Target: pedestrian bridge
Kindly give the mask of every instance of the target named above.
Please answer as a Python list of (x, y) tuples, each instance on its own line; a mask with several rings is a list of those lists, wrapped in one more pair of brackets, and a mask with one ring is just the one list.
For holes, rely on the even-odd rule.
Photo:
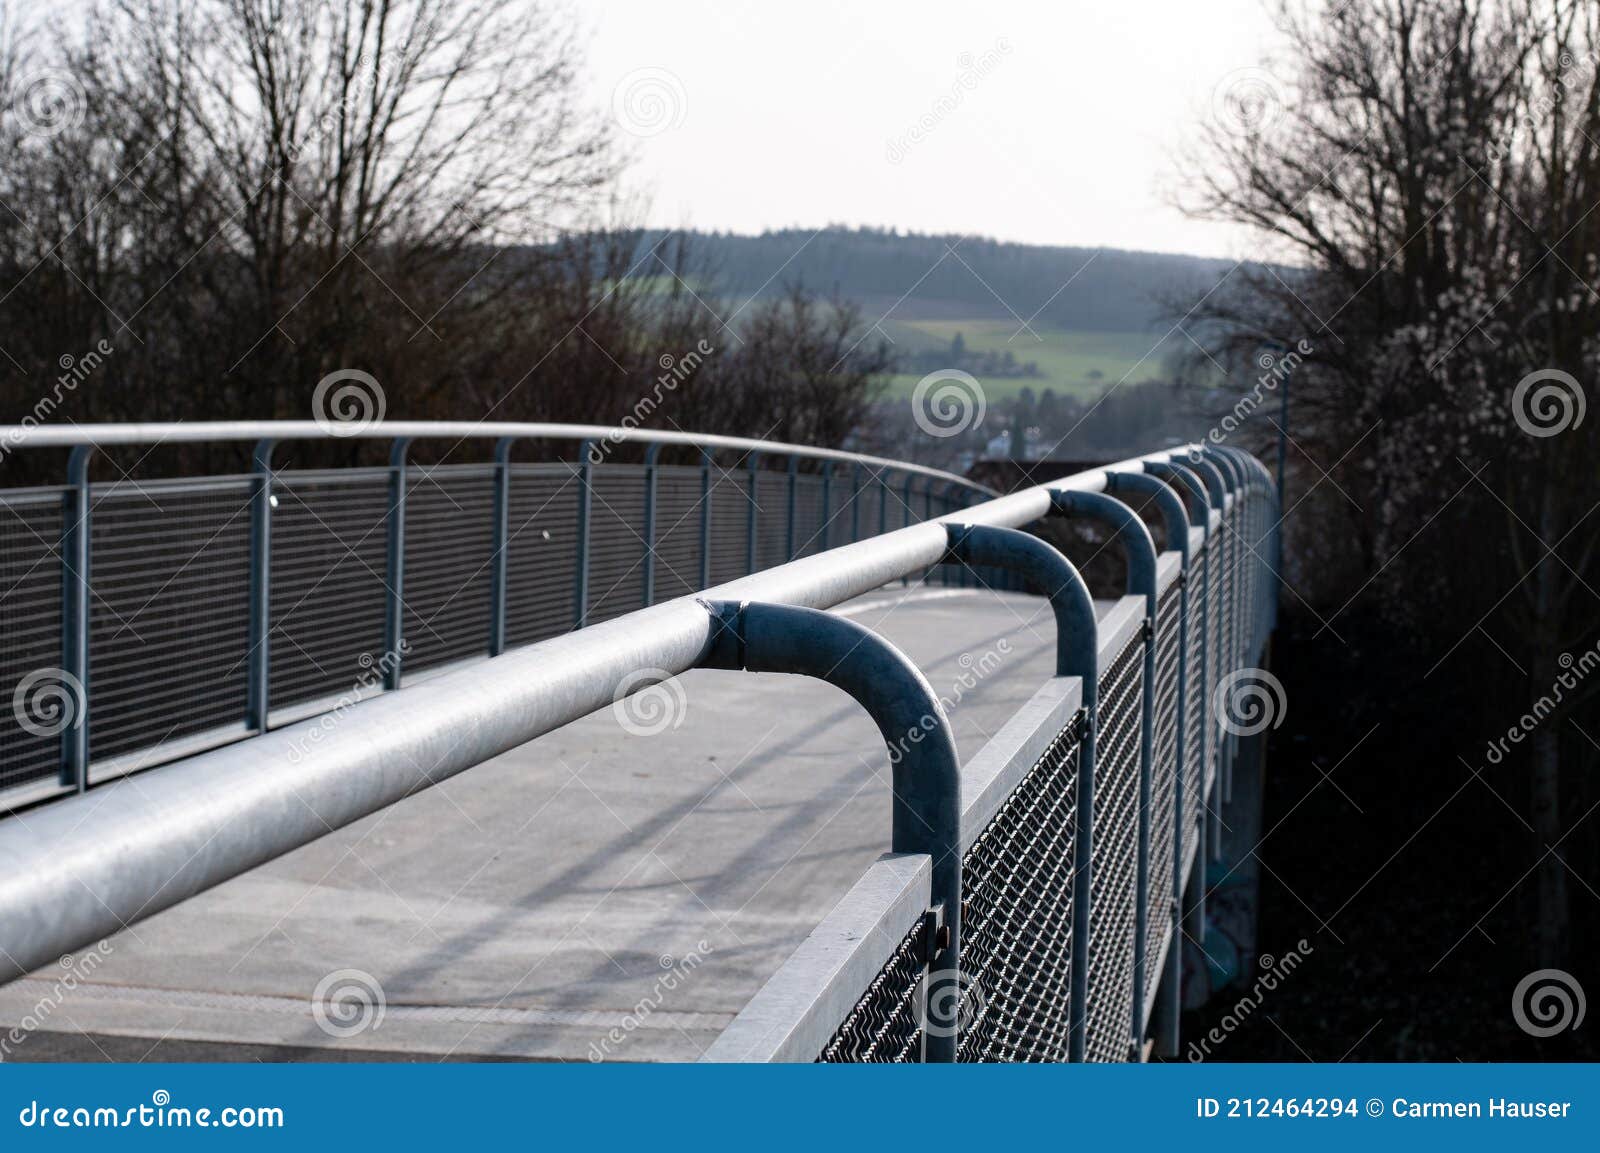
[[(1235, 766), (1253, 762), (1253, 735), (1225, 707), (1239, 671), (1258, 665), (1272, 623), (1273, 494), (1265, 470), (1245, 453), (1213, 446), (1166, 451), (1003, 496), (904, 462), (730, 438), (549, 425), (304, 424), (7, 429), (15, 458), (60, 463), (62, 483), (0, 491), (1, 675), (13, 701), (0, 735), (0, 1024), (52, 1007), (51, 1042), (78, 1057), (123, 1038), (372, 1053), (617, 1060), (1124, 1060), (1176, 1049), (1179, 941), (1203, 934), (1203, 861), (1214, 849)], [(1118, 560), (1118, 588), (1094, 588), (1034, 527), (1088, 524)], [(88, 949), (105, 960), (62, 994), (58, 959)], [(179, 475), (147, 480), (128, 462), (167, 450)]]

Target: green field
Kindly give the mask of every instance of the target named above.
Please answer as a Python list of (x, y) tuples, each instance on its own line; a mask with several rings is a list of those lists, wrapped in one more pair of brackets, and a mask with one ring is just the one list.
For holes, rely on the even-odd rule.
[[(977, 318), (898, 321), (890, 320), (882, 323), (897, 352), (906, 358), (923, 351), (947, 349), (958, 331), (970, 353), (1010, 351), (1019, 363), (1033, 362), (1038, 365), (1039, 376), (998, 377), (975, 371), (990, 399), (1012, 396), (1024, 386), (1039, 394), (1047, 387), (1059, 394), (1090, 398), (1125, 378), (1131, 383), (1164, 376), (1164, 360), (1173, 349), (1169, 341), (1182, 341), (1177, 334), (1164, 343), (1159, 335), (1142, 332), (1083, 332), (1039, 327), (1018, 333), (1019, 323), (1010, 319)], [(891, 377), (889, 396), (908, 396), (925, 372), (908, 371)]]

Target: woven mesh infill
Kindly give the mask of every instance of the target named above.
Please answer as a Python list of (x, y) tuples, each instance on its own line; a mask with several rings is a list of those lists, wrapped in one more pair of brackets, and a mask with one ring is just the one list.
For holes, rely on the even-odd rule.
[(1204, 816), (1204, 769), (1214, 744), (1211, 727), (1204, 722), (1209, 709), (1208, 694), (1214, 686), (1210, 672), (1213, 662), (1207, 626), (1210, 560), (1208, 551), (1202, 551), (1192, 563), (1193, 571), (1187, 582), (1188, 607), (1189, 683), (1186, 699), (1186, 761), (1184, 808), (1186, 818), (1184, 860), (1188, 860), (1198, 838), (1198, 828)]
[(926, 967), (926, 927), (920, 922), (910, 930), (818, 1057), (820, 1063), (908, 1063), (921, 1061), (922, 1039), (922, 988)]
[[(1068, 1055), (1072, 936), (1072, 885), (1081, 727), (1081, 714), (1060, 731), (967, 850), (963, 859), (962, 995), (958, 1057), (960, 1061), (1065, 1061)], [(924, 930), (919, 926), (911, 931), (839, 1027), (819, 1061), (914, 1061), (920, 1059), (924, 971), (920, 951)]]
[(965, 854), (963, 861), (963, 917), (961, 967), (965, 976), (958, 1057), (960, 1061), (1066, 1061), (1068, 1054), (1072, 936), (1072, 876), (1074, 868), (1081, 723), (1076, 719), (1058, 735)]
[[(1175, 791), (1177, 783), (1178, 672), (1181, 614), (1181, 587), (1174, 583), (1158, 601), (1155, 644), (1154, 743), (1149, 821), (1149, 885), (1145, 935), (1147, 958), (1154, 958), (1170, 925), (1175, 849)], [(1146, 972), (1147, 988), (1157, 974)]]
[(1094, 829), (1090, 920), (1086, 1056), (1090, 1061), (1121, 1061), (1127, 1059), (1133, 1024), (1133, 978), (1135, 958), (1138, 822), (1144, 635), (1140, 632), (1130, 639), (1104, 676), (1100, 686), (1094, 786)]

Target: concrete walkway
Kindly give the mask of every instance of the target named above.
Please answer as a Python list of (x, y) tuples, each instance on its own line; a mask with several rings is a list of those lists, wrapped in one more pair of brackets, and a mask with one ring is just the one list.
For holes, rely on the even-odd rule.
[[(84, 956), (0, 989), (0, 1040), (18, 1023), (38, 1025), (10, 1044), (6, 1059), (540, 1059), (693, 1060), (886, 846), (890, 828), (888, 756), (870, 721), (842, 692), (819, 682), (783, 676), (696, 672), (656, 691), (664, 714), (642, 708), (625, 724), (609, 707), (111, 937), (87, 976), (62, 988), (66, 973), (84, 974)], [(939, 693), (961, 697), (951, 712), (963, 758), (970, 757), (1052, 671), (1054, 626), (1044, 601), (1020, 595), (931, 588), (875, 593), (840, 609), (907, 651)], [(353, 1011), (319, 1025), (310, 1008), (320, 982), (330, 1000)], [(384, 1006), (361, 1015), (362, 996)]]

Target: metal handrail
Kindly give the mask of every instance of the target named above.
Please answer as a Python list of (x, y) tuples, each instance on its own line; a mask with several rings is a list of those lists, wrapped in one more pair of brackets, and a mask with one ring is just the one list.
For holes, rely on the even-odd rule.
[(103, 448), (134, 445), (179, 444), (273, 440), (385, 440), (422, 439), (558, 440), (669, 445), (797, 457), (872, 466), (937, 479), (992, 496), (999, 495), (994, 489), (949, 472), (917, 464), (867, 454), (741, 437), (612, 426), (554, 423), (378, 420), (373, 422), (261, 421), (89, 424), (62, 426), (0, 426), (0, 445), (8, 449), (79, 447)]
[[(944, 516), (836, 548), (507, 653), (362, 702), (329, 726), (320, 719), (301, 721), (142, 776), (48, 806), (22, 822), (0, 823), (0, 980), (9, 980), (448, 778), (612, 703), (639, 668), (674, 676), (703, 664), (719, 626), (706, 601), (755, 601), (825, 609), (942, 562), (949, 552), (948, 524), (1019, 527), (1043, 518), (1052, 508), (1053, 490), (1103, 491), (1110, 470), (1137, 470), (1188, 451), (1181, 448), (1153, 453), (999, 497)], [(473, 425), (485, 435), (510, 436), (507, 430), (556, 429), (569, 436), (573, 426)], [(285, 426), (228, 425), (242, 441)], [(760, 443), (673, 434), (673, 443)], [(417, 426), (392, 425), (373, 435), (392, 438)], [(149, 432), (130, 429), (120, 443), (142, 442)], [(175, 428), (190, 436), (205, 425), (138, 427)]]

